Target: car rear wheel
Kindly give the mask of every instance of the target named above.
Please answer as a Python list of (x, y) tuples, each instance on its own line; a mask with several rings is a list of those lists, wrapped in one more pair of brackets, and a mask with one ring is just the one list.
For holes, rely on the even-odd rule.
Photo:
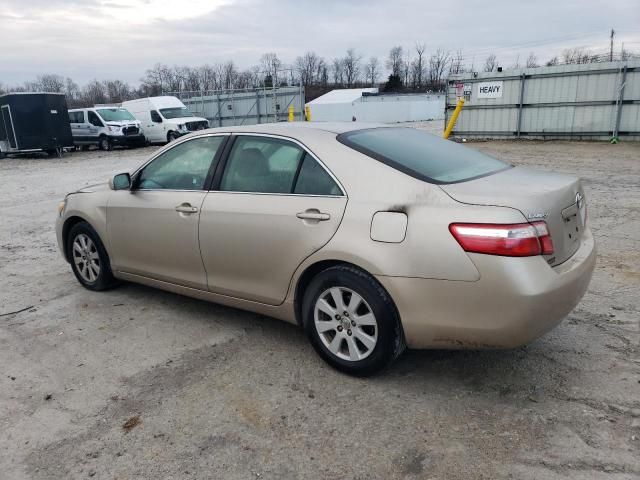
[(363, 376), (373, 374), (383, 369), (402, 353), (405, 347), (401, 326), (394, 304), (388, 294), (372, 276), (356, 268), (346, 265), (328, 268), (316, 276), (311, 282), (304, 295), (302, 312), (305, 330), (313, 346), (323, 359), (335, 368), (349, 374)]
[(107, 136), (103, 136), (99, 138), (99, 140), (98, 145), (99, 149), (104, 151), (108, 151), (112, 149), (112, 145), (110, 141)]
[(71, 264), (74, 274), (79, 282), (87, 289), (98, 291), (107, 289), (115, 285), (116, 281), (112, 273), (108, 255), (99, 237), (93, 228), (86, 222), (79, 222), (71, 228), (66, 245), (67, 249), (67, 257)]

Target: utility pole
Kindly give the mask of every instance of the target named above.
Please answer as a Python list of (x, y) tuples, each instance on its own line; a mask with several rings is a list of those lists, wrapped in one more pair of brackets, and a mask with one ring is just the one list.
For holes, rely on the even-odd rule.
[(615, 32), (613, 28), (611, 29), (610, 38), (610, 57), (609, 61), (612, 62), (613, 60), (613, 44)]

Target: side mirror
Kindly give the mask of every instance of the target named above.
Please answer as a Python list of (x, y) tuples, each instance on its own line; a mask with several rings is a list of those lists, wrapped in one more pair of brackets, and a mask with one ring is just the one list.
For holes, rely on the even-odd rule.
[(110, 181), (109, 185), (112, 190), (129, 190), (131, 187), (131, 178), (129, 173), (123, 173), (115, 175)]

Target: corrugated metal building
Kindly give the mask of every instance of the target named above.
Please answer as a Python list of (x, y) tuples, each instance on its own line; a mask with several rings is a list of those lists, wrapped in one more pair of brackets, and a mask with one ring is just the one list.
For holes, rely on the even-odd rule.
[(300, 85), (290, 87), (259, 88), (248, 90), (230, 90), (208, 91), (201, 92), (193, 91), (169, 92), (165, 94), (178, 97), (190, 110), (194, 115), (206, 118), (209, 122), (211, 127), (222, 126), (250, 125), (286, 121), (288, 117), (288, 110), (290, 106), (294, 106), (294, 117), (297, 122), (303, 118), (304, 90)]
[(355, 117), (355, 121), (370, 122), (391, 123), (434, 120), (442, 120), (444, 116), (444, 94), (411, 94), (379, 93), (377, 88), (361, 88), (357, 89), (337, 89), (307, 103), (311, 110), (311, 117), (313, 121), (352, 121)]
[(640, 61), (619, 62), (542, 67), (485, 73), (467, 73), (451, 76), (448, 80), (446, 110), (447, 122), (460, 95), (465, 98), (465, 104), (453, 132), (454, 136), (494, 138), (514, 137), (537, 138), (548, 138), (609, 139), (615, 136), (624, 139), (640, 140)]

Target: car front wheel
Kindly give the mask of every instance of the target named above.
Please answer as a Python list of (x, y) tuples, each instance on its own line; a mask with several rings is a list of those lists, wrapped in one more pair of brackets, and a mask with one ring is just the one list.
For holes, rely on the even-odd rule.
[(373, 374), (383, 369), (402, 353), (405, 347), (401, 326), (394, 304), (388, 294), (373, 277), (359, 269), (346, 265), (341, 265), (324, 270), (314, 278), (305, 292), (302, 311), (305, 330), (314, 348), (324, 360), (337, 369), (349, 374), (363, 376)]
[(79, 282), (87, 289), (98, 291), (108, 289), (116, 284), (110, 266), (109, 258), (103, 244), (94, 229), (86, 222), (79, 222), (72, 227), (69, 233), (67, 244), (67, 257), (71, 264), (74, 274)]
[(109, 139), (105, 136), (101, 137), (100, 137), (98, 145), (100, 150), (107, 151), (111, 150), (112, 149), (112, 145)]

